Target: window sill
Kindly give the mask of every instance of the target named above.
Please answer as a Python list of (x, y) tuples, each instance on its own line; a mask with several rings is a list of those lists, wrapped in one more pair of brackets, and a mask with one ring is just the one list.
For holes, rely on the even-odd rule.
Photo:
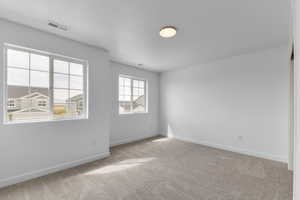
[(119, 116), (134, 115), (147, 114), (150, 112), (130, 112), (128, 113), (119, 113)]
[(38, 120), (34, 120), (26, 121), (28, 120), (20, 121), (22, 120), (16, 121), (4, 121), (3, 124), (6, 125), (22, 124), (26, 124), (41, 123), (52, 122), (67, 121), (71, 121), (84, 120), (88, 120), (88, 117), (79, 117), (75, 118), (66, 118), (54, 119)]

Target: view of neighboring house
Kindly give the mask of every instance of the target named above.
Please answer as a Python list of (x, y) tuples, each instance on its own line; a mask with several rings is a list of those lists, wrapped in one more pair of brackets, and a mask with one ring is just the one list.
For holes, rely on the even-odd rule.
[(42, 94), (38, 92), (35, 92), (28, 95), (18, 98), (9, 98), (8, 101), (8, 111), (11, 112), (17, 112), (15, 111), (22, 112), (26, 111), (29, 109), (36, 109), (44, 111), (49, 109), (49, 101), (48, 96)]
[(139, 96), (133, 103), (133, 110), (136, 112), (144, 112), (145, 110), (145, 96), (143, 95), (141, 96)]
[[(35, 118), (38, 119), (47, 119), (53, 117), (50, 110), (50, 106), (49, 97), (39, 92), (35, 92), (18, 98), (9, 98), (7, 102), (8, 118), (10, 120), (23, 120)], [(83, 110), (83, 100), (82, 95), (76, 95), (68, 100), (63, 104), (59, 104), (55, 105), (53, 109), (54, 117), (57, 117), (69, 115), (80, 115)]]
[[(145, 96), (143, 95), (141, 96), (140, 96), (135, 100), (134, 100), (131, 105), (131, 101), (119, 101), (119, 110), (120, 108), (119, 112), (123, 113), (127, 113), (132, 111), (137, 112), (144, 112), (145, 110)], [(132, 105), (132, 110), (131, 108)]]
[(73, 113), (74, 111), (78, 113), (78, 115), (81, 115), (83, 111), (84, 106), (83, 103), (83, 96), (84, 95), (81, 94), (77, 95), (73, 97), (72, 97), (67, 101), (70, 106), (70, 109)]
[(25, 120), (29, 117), (28, 115), (30, 112), (30, 118), (38, 118), (36, 119), (45, 118), (49, 118), (50, 114), (49, 107), (49, 100), (48, 96), (45, 95), (38, 92), (35, 92), (30, 94), (23, 96), (19, 98), (9, 98), (7, 103), (8, 115), (8, 119), (10, 120), (17, 119), (21, 120)]

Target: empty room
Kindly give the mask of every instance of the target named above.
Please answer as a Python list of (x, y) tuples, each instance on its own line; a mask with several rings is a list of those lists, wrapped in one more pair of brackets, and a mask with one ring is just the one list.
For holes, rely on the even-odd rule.
[(300, 2), (291, 0), (138, 0), (0, 0), (0, 200), (300, 200), (300, 103), (300, 41)]

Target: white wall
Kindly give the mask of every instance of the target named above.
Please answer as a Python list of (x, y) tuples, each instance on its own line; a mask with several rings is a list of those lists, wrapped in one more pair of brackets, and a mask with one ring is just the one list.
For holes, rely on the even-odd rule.
[(300, 199), (300, 2), (296, 0), (292, 0), (293, 8), (293, 36), (291, 39), (294, 43), (295, 50), (294, 65), (294, 72), (295, 86), (294, 90), (295, 94), (294, 104), (295, 102), (294, 109), (295, 114), (294, 117), (294, 127), (295, 125), (294, 134), (294, 167), (293, 186), (294, 198), (292, 199), (296, 200)]
[[(115, 145), (129, 142), (157, 135), (159, 134), (159, 74), (157, 73), (139, 69), (125, 65), (119, 64), (111, 61), (112, 73), (112, 87), (113, 95), (112, 99), (113, 105), (112, 110), (111, 125), (111, 129), (110, 142), (112, 146)], [(118, 110), (118, 80), (119, 74), (129, 75), (143, 78), (148, 80), (148, 113), (132, 114), (119, 115)]]
[(287, 47), (281, 47), (245, 55), (237, 56), (202, 65), (198, 65), (180, 70), (163, 73), (161, 76), (161, 99), (162, 133), (172, 135), (178, 138), (239, 152), (287, 162), (288, 154), (288, 87), (289, 59)]
[[(0, 122), (0, 187), (4, 185), (16, 182), (48, 172), (105, 156), (109, 154), (109, 136), (111, 109), (111, 72), (109, 64), (109, 57), (106, 51), (88, 46), (29, 28), (0, 20), (0, 55), (3, 55), (3, 44), (5, 42), (64, 55), (77, 58), (84, 59), (89, 61), (89, 101), (90, 111), (88, 120), (52, 122), (34, 123), (10, 125), (4, 125)], [(4, 85), (3, 78), (3, 56), (0, 56), (0, 64), (1, 68), (0, 73), (1, 86)], [(3, 121), (3, 106), (1, 106), (0, 115), (0, 120)], [(3, 105), (3, 93), (0, 91), (0, 104)]]

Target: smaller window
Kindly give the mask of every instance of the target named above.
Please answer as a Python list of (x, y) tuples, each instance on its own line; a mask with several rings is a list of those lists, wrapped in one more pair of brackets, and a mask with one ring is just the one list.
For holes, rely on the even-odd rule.
[(16, 107), (15, 99), (9, 99), (7, 105), (8, 103), (8, 108), (11, 109)]
[(38, 106), (41, 107), (46, 107), (47, 106), (47, 102), (45, 100), (42, 100), (38, 101)]
[(146, 103), (146, 85), (147, 81), (140, 78), (131, 77), (124, 75), (120, 75), (119, 78), (119, 113), (121, 114), (136, 113), (140, 113), (147, 112)]

